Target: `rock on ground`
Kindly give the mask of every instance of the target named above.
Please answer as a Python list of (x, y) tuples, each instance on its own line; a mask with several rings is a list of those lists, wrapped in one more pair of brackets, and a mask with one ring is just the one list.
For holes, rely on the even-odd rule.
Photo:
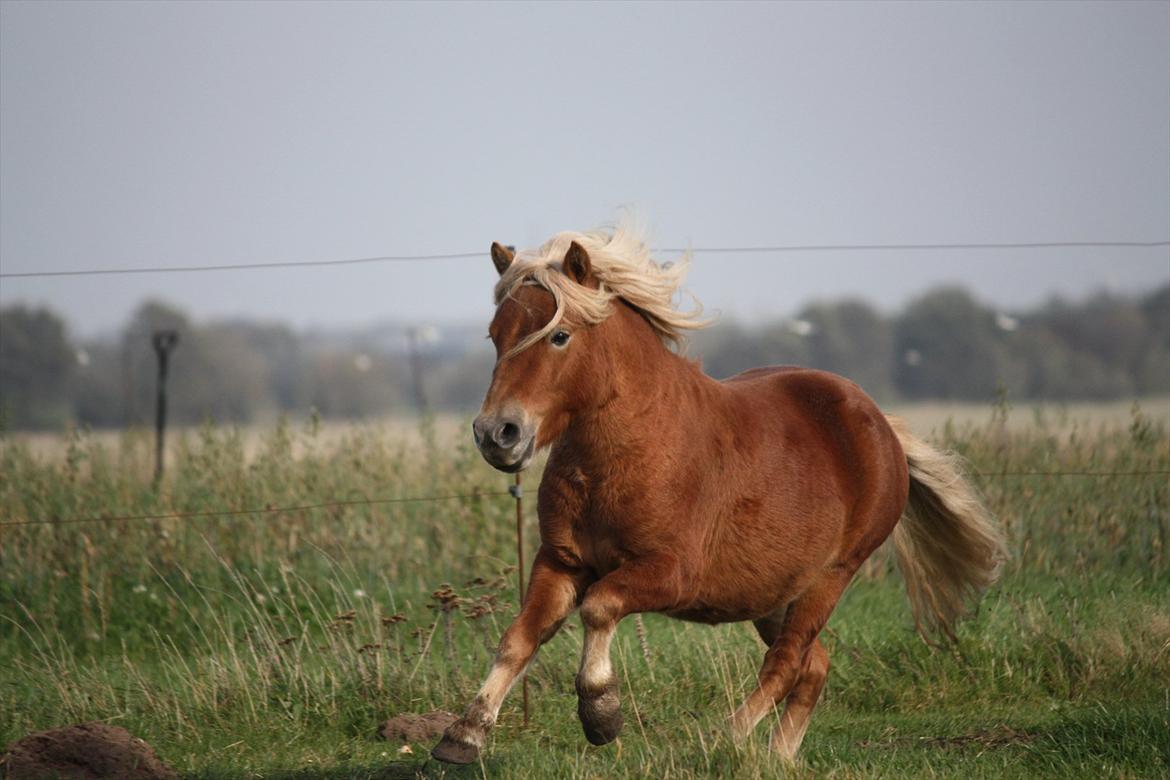
[(421, 714), (403, 714), (390, 718), (379, 729), (378, 734), (384, 739), (395, 742), (408, 743), (428, 742), (441, 736), (447, 727), (457, 719), (456, 715), (443, 711), (434, 711)]
[(0, 775), (8, 780), (115, 780), (179, 780), (176, 771), (162, 762), (148, 744), (120, 727), (91, 722), (34, 733), (9, 745), (0, 759)]

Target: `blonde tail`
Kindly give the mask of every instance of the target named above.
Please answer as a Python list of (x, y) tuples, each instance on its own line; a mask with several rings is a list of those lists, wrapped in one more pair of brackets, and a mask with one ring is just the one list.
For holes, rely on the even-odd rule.
[(892, 535), (899, 567), (903, 575), (919, 632), (925, 634), (924, 628), (935, 629), (955, 641), (954, 624), (965, 612), (968, 604), (997, 579), (1006, 556), (1005, 542), (1001, 531), (962, 474), (960, 457), (940, 451), (912, 435), (899, 419), (887, 417), (900, 441), (909, 465), (910, 486), (907, 507)]

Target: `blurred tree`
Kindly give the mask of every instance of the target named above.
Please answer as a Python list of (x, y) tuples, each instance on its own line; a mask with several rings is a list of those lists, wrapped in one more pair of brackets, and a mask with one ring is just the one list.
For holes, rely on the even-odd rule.
[(1170, 387), (1170, 283), (1141, 299), (1140, 306), (1145, 322), (1146, 337), (1140, 361), (1134, 368), (1134, 379), (1138, 392), (1145, 394), (1165, 394)]
[(693, 335), (687, 354), (699, 358), (706, 373), (717, 378), (727, 378), (750, 368), (775, 365), (808, 365), (808, 346), (803, 335), (793, 329), (791, 320), (777, 323), (772, 323), (760, 330), (749, 330), (733, 322), (719, 325)]
[[(1011, 315), (984, 307), (959, 288), (936, 289), (915, 300), (898, 317), (886, 318), (861, 300), (809, 304), (794, 318), (749, 328), (732, 321), (693, 334), (685, 355), (700, 358), (708, 374), (722, 379), (752, 367), (789, 364), (812, 366), (839, 373), (855, 381), (882, 402), (895, 398), (988, 400), (1004, 385), (1013, 397), (1035, 399), (1110, 399), (1142, 394), (1165, 394), (1170, 387), (1170, 285), (1137, 299), (1101, 293), (1077, 304), (1056, 299), (1030, 312)], [(191, 424), (207, 418), (240, 423), (284, 413), (306, 414), (313, 405), (326, 417), (357, 417), (387, 414), (412, 395), (408, 358), (384, 340), (344, 336), (313, 340), (278, 324), (231, 320), (197, 326), (176, 308), (154, 301), (139, 306), (116, 342), (91, 341), (74, 350), (61, 318), (46, 310), (14, 305), (0, 310), (0, 416), (9, 428), (57, 427), (71, 418), (97, 427), (148, 423), (152, 420), (157, 361), (149, 340), (157, 329), (177, 329), (181, 340), (171, 360), (170, 409), (174, 422)], [(435, 409), (466, 412), (478, 408), (492, 373), (491, 351), (456, 341), (419, 357), (428, 394)]]
[(1069, 389), (1080, 386), (1086, 387), (1089, 397), (1105, 397), (1131, 394), (1136, 389), (1132, 374), (1135, 367), (1141, 362), (1146, 340), (1146, 323), (1142, 310), (1136, 302), (1107, 293), (1100, 293), (1082, 303), (1070, 304), (1058, 299), (1052, 301), (1038, 313), (1037, 321), (1050, 330), (1071, 350), (1082, 357), (1069, 367), (1073, 370), (1064, 380)]
[(889, 400), (895, 396), (893, 379), (894, 335), (891, 323), (865, 302), (858, 300), (846, 300), (833, 303), (817, 303), (807, 306), (799, 313), (795, 322), (808, 324), (797, 329), (807, 330), (808, 365), (842, 375), (855, 382), (878, 400)]
[(310, 356), (308, 378), (308, 397), (311, 403), (324, 417), (355, 418), (387, 413), (394, 405), (395, 391), (394, 371), (389, 361), (383, 356), (360, 352), (318, 352)]
[(995, 313), (977, 303), (964, 289), (949, 287), (932, 290), (911, 303), (895, 323), (895, 380), (900, 394), (909, 399), (948, 399), (979, 400), (995, 398), (998, 388), (1004, 386), (1017, 395), (1025, 384), (1025, 368), (1011, 360), (1008, 344), (1011, 333), (998, 325)]
[(3, 422), (2, 428), (48, 428), (63, 425), (70, 418), (69, 383), (79, 358), (68, 339), (64, 322), (55, 314), (44, 308), (33, 309), (20, 305), (0, 309), (0, 418)]
[(490, 349), (467, 352), (459, 358), (432, 367), (428, 375), (431, 396), (436, 409), (469, 413), (479, 408), (490, 383), (495, 360), (494, 355)]

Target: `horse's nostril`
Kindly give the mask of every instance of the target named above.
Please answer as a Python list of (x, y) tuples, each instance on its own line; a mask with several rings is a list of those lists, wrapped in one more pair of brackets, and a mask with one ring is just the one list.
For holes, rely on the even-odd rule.
[(504, 422), (497, 430), (494, 437), (498, 445), (505, 448), (513, 446), (519, 441), (520, 435), (520, 430), (519, 426), (511, 422)]
[(472, 424), (473, 437), (477, 446), (481, 446), (486, 438), (490, 440), (492, 428), (491, 420), (486, 420), (482, 417), (478, 417)]

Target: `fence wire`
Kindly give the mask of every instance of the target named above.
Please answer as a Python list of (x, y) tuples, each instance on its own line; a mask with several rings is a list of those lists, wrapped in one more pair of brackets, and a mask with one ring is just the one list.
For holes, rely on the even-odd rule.
[[(127, 515), (98, 516), (58, 519), (35, 519), (15, 521), (0, 521), (0, 527), (43, 525), (64, 525), (162, 520), (193, 520), (220, 517), (290, 513), (344, 507), (473, 500), (509, 496), (516, 499), (516, 493), (504, 490), (433, 496), (369, 499), (335, 500), (318, 503), (287, 506), (268, 506), (257, 508)], [(1009, 477), (1025, 478), (1030, 477), (1055, 478), (1076, 477), (1091, 478), (1139, 477), (1170, 476), (1170, 469), (1099, 471), (1085, 470), (1055, 471), (1016, 471), (968, 472), (966, 476), (983, 479)]]
[(373, 499), (334, 500), (320, 503), (289, 506), (267, 506), (260, 508), (214, 510), (149, 514), (104, 516), (58, 519), (38, 519), (0, 522), (0, 527), (39, 525), (66, 525), (101, 522), (109, 523), (157, 520), (189, 520), (233, 516), (279, 514), (344, 507), (358, 506), (471, 500), (513, 495), (507, 491), (490, 491), (477, 493), (434, 496)]
[[(888, 244), (840, 244), (656, 247), (654, 252), (680, 254), (776, 254), (817, 252), (958, 250), (963, 251), (1006, 250), (1040, 250), (1064, 248), (1145, 248), (1170, 247), (1170, 241), (1044, 241), (1039, 242), (906, 243)], [(91, 269), (74, 269), (54, 271), (0, 272), (0, 278), (31, 278), (162, 273), (181, 273), (244, 270), (343, 266), (481, 258), (487, 255), (487, 251), (401, 255), (387, 255), (357, 258), (236, 263), (195, 266), (162, 266)]]

